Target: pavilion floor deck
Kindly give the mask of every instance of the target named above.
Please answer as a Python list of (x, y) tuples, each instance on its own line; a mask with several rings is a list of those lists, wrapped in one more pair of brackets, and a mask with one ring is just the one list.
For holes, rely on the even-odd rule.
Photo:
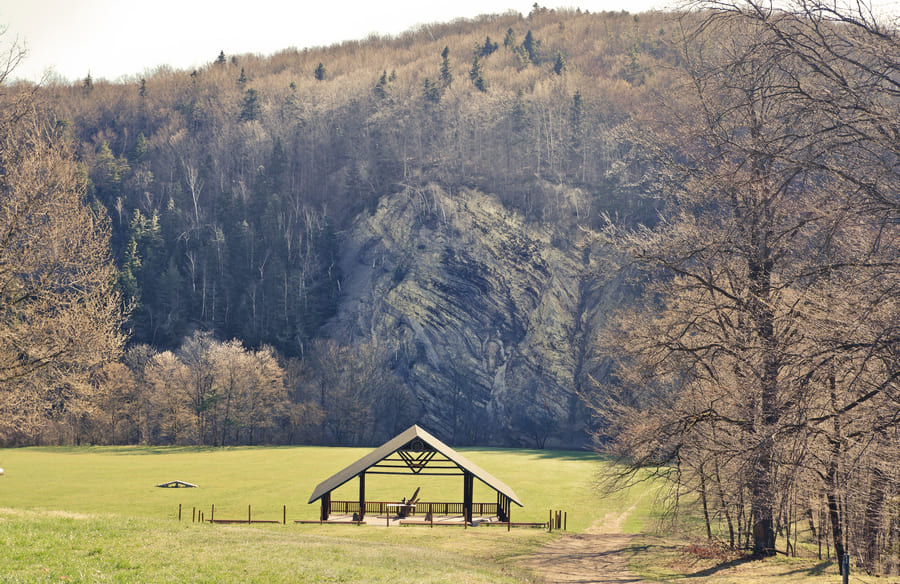
[[(406, 525), (464, 526), (464, 518), (462, 514), (442, 515), (432, 515), (432, 521), (426, 521), (423, 514), (405, 517), (396, 514), (380, 513), (368, 513), (361, 523), (374, 526), (390, 527)], [(346, 523), (351, 524), (355, 523), (353, 514), (336, 513), (330, 515), (328, 523)], [(475, 526), (484, 523), (500, 522), (498, 516), (474, 516), (470, 525)]]

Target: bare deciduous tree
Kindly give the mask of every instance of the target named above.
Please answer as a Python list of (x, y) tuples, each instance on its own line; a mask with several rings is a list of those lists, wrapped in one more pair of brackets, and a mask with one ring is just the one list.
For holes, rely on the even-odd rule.
[(26, 95), (30, 89), (13, 87), (0, 94), (0, 420), (0, 439), (9, 439), (22, 432), (32, 433), (49, 419), (60, 416), (77, 406), (79, 397), (88, 390), (91, 371), (119, 357), (125, 339), (120, 330), (122, 313), (115, 285), (115, 269), (110, 260), (108, 220), (84, 203), (84, 185), (79, 176), (66, 135), (51, 126)]
[[(804, 55), (788, 49), (767, 21), (743, 17), (719, 18), (689, 13), (681, 22), (687, 34), (681, 55), (685, 81), (654, 125), (656, 141), (644, 143), (653, 165), (662, 166), (656, 184), (668, 207), (656, 228), (625, 232), (610, 229), (618, 246), (629, 253), (645, 277), (645, 303), (621, 313), (606, 347), (628, 356), (619, 373), (626, 391), (614, 405), (619, 408), (616, 444), (636, 461), (671, 464), (668, 476), (699, 494), (705, 509), (716, 496), (727, 511), (726, 491), (739, 493), (750, 518), (744, 531), (737, 520), (738, 540), (745, 539), (756, 555), (773, 555), (785, 512), (811, 464), (818, 470), (824, 493), (835, 496), (837, 473), (850, 447), (848, 429), (840, 423), (850, 409), (876, 407), (869, 415), (878, 418), (875, 396), (885, 397), (894, 376), (881, 367), (880, 383), (872, 357), (884, 330), (867, 336), (877, 302), (859, 302), (861, 295), (871, 301), (896, 289), (896, 236), (877, 215), (862, 212), (861, 201), (875, 201), (872, 191), (862, 188), (861, 169), (874, 166), (851, 158), (853, 148), (842, 148), (829, 132), (834, 120), (830, 113), (796, 92), (814, 76)], [(839, 365), (847, 369), (829, 376), (821, 373)], [(723, 475), (737, 480), (723, 488)]]

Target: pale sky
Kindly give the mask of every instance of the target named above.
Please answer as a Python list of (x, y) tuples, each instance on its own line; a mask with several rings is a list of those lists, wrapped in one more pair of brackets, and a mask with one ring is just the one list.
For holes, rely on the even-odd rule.
[[(290, 47), (299, 48), (330, 45), (344, 40), (363, 39), (371, 33), (397, 34), (417, 25), (504, 12), (512, 9), (526, 16), (534, 4), (533, 0), (183, 0), (0, 0), (0, 24), (7, 28), (0, 40), (0, 49), (6, 50), (15, 39), (28, 50), (27, 57), (14, 72), (15, 77), (37, 81), (48, 68), (68, 80), (79, 80), (90, 73), (94, 79), (115, 80), (123, 76), (140, 76), (162, 64), (178, 69), (192, 69), (213, 61), (222, 49), (228, 55), (251, 53), (268, 55)], [(634, 13), (662, 7), (665, 0), (547, 0), (538, 3), (546, 8), (571, 7), (593, 12), (624, 9)]]

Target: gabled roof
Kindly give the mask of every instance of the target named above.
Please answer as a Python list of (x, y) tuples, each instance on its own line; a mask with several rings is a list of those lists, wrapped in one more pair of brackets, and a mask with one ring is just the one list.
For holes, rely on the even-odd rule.
[[(312, 493), (308, 502), (312, 503), (368, 470), (374, 468), (373, 473), (388, 474), (430, 474), (435, 475), (460, 474), (467, 471), (491, 488), (502, 494), (521, 507), (523, 506), (511, 488), (506, 485), (418, 426), (414, 425), (408, 429), (373, 451), (319, 484)], [(395, 454), (399, 454), (397, 458), (389, 458)], [(436, 472), (424, 472), (430, 470)]]

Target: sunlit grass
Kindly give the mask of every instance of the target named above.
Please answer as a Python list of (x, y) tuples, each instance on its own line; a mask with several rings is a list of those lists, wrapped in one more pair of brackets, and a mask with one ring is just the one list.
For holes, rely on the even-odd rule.
[(514, 534), (469, 530), (386, 529), (334, 526), (227, 526), (181, 523), (151, 519), (125, 519), (115, 516), (69, 516), (57, 513), (0, 509), (0, 541), (5, 553), (0, 556), (0, 582), (350, 582), (474, 582), (478, 583), (530, 581), (526, 574), (502, 558), (508, 549), (527, 552), (548, 536), (538, 532)]
[[(385, 528), (294, 524), (294, 520), (318, 518), (318, 506), (305, 503), (316, 484), (367, 453), (369, 449), (299, 447), (211, 449), (128, 447), (96, 448), (35, 448), (0, 450), (0, 466), (6, 470), (0, 481), (0, 573), (2, 582), (455, 582), (527, 582), (532, 580), (514, 561), (557, 536), (538, 529)], [(592, 486), (602, 461), (591, 453), (465, 448), (461, 453), (514, 489), (526, 508), (513, 507), (514, 521), (544, 521), (550, 508), (567, 511), (569, 531), (581, 530), (621, 505), (619, 501), (602, 500)], [(371, 475), (366, 483), (369, 500), (397, 500), (420, 487), (422, 500), (459, 501), (462, 495), (462, 477), (399, 477)], [(217, 525), (190, 523), (192, 508), (208, 512), (214, 503), (217, 517), (245, 517), (250, 504), (255, 518), (282, 519), (282, 506), (287, 505), (288, 525)], [(175, 479), (198, 484), (199, 488), (162, 489), (154, 485)], [(494, 502), (494, 492), (476, 480), (475, 500)], [(352, 481), (334, 496), (355, 497), (359, 483)], [(176, 521), (178, 505), (182, 505), (183, 521)]]
[[(203, 509), (208, 517), (211, 505), (216, 505), (216, 516), (245, 518), (249, 504), (255, 517), (281, 520), (283, 506), (287, 506), (288, 520), (318, 518), (318, 506), (306, 503), (316, 484), (369, 452), (369, 449), (308, 447), (211, 449), (130, 447), (101, 447), (97, 448), (33, 448), (0, 450), (0, 465), (7, 471), (0, 479), (0, 505), (21, 509), (63, 510), (72, 512), (117, 514), (128, 517), (163, 518), (176, 517), (179, 503), (189, 520), (191, 508)], [(464, 455), (511, 487), (526, 507), (512, 507), (515, 521), (545, 521), (551, 508), (567, 511), (570, 530), (583, 530), (598, 516), (598, 507), (604, 504), (592, 486), (597, 472), (603, 462), (593, 453), (494, 449), (460, 449)], [(419, 488), (421, 501), (460, 501), (462, 497), (462, 477), (416, 477), (369, 475), (366, 482), (368, 500), (400, 500)], [(354, 500), (358, 495), (358, 482), (354, 480), (334, 492), (333, 498)], [(495, 502), (495, 492), (476, 480), (475, 501)], [(154, 486), (173, 479), (197, 484), (199, 488), (162, 489)]]

